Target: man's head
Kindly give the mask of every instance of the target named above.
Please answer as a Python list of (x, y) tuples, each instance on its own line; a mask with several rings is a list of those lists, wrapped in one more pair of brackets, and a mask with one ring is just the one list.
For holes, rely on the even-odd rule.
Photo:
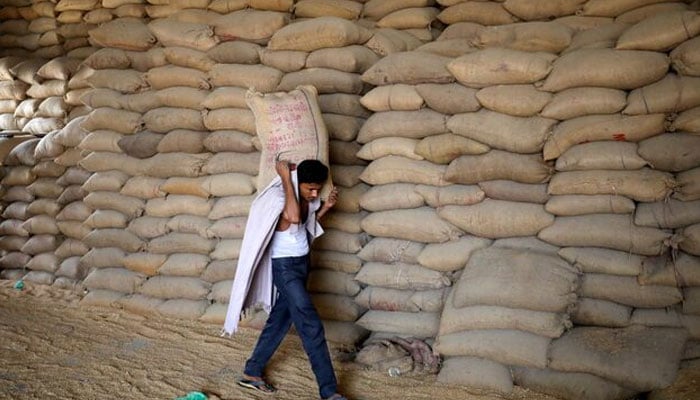
[(328, 169), (324, 164), (317, 160), (309, 159), (301, 162), (296, 168), (299, 187), (299, 193), (301, 197), (308, 201), (312, 201), (318, 198), (320, 191), (328, 177)]

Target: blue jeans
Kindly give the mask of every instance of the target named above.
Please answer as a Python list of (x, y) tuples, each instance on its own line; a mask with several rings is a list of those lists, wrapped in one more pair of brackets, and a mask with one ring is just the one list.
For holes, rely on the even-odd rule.
[(273, 282), (278, 292), (278, 297), (272, 309), (251, 356), (246, 362), (244, 372), (250, 376), (262, 376), (264, 368), (293, 324), (302, 342), (318, 384), (321, 398), (331, 397), (337, 390), (337, 383), (324, 334), (324, 329), (316, 310), (306, 289), (309, 266), (309, 255), (304, 256), (279, 258), (272, 259)]

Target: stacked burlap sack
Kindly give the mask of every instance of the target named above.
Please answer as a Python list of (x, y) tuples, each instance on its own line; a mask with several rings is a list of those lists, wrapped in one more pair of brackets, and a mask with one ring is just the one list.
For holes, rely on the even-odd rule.
[(0, 28), (0, 45), (3, 55), (9, 55), (50, 59), (65, 56), (82, 59), (89, 55), (92, 49), (88, 41), (88, 30), (95, 26), (96, 21), (89, 21), (84, 18), (88, 12), (101, 4), (97, 1), (73, 0), (47, 1), (15, 0), (3, 4)]

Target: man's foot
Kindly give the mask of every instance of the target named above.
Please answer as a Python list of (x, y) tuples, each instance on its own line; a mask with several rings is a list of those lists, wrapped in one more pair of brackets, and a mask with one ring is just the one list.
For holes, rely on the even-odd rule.
[(273, 393), (277, 390), (275, 387), (268, 383), (261, 377), (252, 377), (244, 374), (242, 377), (237, 380), (237, 384), (243, 387), (263, 392), (264, 393)]

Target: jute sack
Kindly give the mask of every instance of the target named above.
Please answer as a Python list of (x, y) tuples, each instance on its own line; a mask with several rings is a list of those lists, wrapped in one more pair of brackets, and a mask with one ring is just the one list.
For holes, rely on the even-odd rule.
[(273, 33), (267, 47), (272, 50), (289, 50), (312, 51), (323, 48), (332, 47), (340, 47), (363, 44), (369, 40), (372, 35), (371, 31), (353, 22), (340, 18), (330, 16), (317, 18), (285, 26)]
[(363, 232), (360, 224), (367, 214), (366, 212), (352, 213), (337, 211), (326, 215), (323, 221), (323, 226), (330, 229), (336, 229), (344, 232), (356, 234)]
[(360, 200), (360, 204), (362, 208), (371, 211), (380, 211), (396, 209), (410, 209), (420, 207), (425, 205), (423, 197), (419, 194), (415, 192), (415, 185), (406, 183), (393, 183), (389, 184), (375, 186), (371, 188), (364, 194)]
[(670, 61), (666, 55), (656, 52), (633, 50), (591, 49), (581, 49), (563, 55), (553, 63), (551, 72), (547, 77), (541, 89), (554, 92), (573, 87), (593, 86), (620, 89), (633, 89), (647, 85), (660, 79), (666, 74)]
[(210, 259), (206, 255), (182, 253), (178, 253), (169, 255), (166, 261), (161, 266), (157, 272), (161, 275), (186, 276), (199, 277), (206, 267)]
[(406, 183), (423, 184), (437, 186), (445, 186), (449, 184), (444, 181), (443, 177), (446, 167), (442, 165), (436, 165), (427, 161), (417, 160), (412, 160), (404, 157), (392, 155), (389, 155), (373, 161), (360, 175), (360, 179), (365, 182), (372, 185), (379, 185), (402, 182)]
[(416, 85), (417, 92), (423, 99), (428, 107), (438, 112), (445, 114), (455, 114), (476, 111), (481, 107), (476, 97), (477, 89), (469, 88), (457, 83), (438, 84), (430, 83)]
[(210, 132), (203, 141), (204, 148), (214, 153), (229, 151), (243, 153), (247, 153), (256, 151), (255, 147), (253, 143), (253, 138), (250, 134), (243, 132), (228, 130), (218, 131)]
[[(217, 260), (215, 261), (210, 261), (200, 278), (205, 281), (211, 283), (220, 282), (228, 280), (232, 282), (234, 278), (236, 266), (231, 264), (236, 264), (231, 260)], [(228, 298), (227, 300), (223, 303), (228, 303)]]
[(133, 294), (117, 298), (116, 303), (118, 306), (131, 313), (144, 316), (152, 316), (158, 313), (157, 309), (165, 300), (152, 298), (151, 297), (138, 294)]
[(581, 296), (586, 297), (605, 300), (633, 307), (644, 308), (653, 308), (668, 307), (679, 303), (683, 300), (683, 296), (680, 290), (675, 287), (656, 285), (640, 285), (635, 277), (618, 276), (605, 274), (601, 274), (585, 273), (581, 283)]
[(699, 38), (692, 38), (682, 43), (670, 52), (670, 56), (673, 67), (679, 74), (691, 76), (696, 76), (700, 75), (700, 53), (698, 47)]
[[(135, 235), (125, 230), (114, 228), (110, 228), (106, 229), (97, 229), (93, 230), (82, 238), (85, 243), (90, 247), (116, 247), (129, 252), (136, 252), (142, 250), (145, 246), (145, 242), (143, 241)], [(63, 224), (68, 223), (65, 220)]]
[(369, 0), (364, 5), (362, 12), (363, 17), (376, 21), (393, 12), (404, 8), (415, 7), (425, 7), (431, 5), (432, 1), (420, 0), (398, 1), (393, 1)]
[(239, 10), (224, 14), (213, 22), (214, 32), (222, 41), (231, 40), (242, 40), (262, 42), (266, 42), (289, 22), (289, 14), (280, 12), (255, 10)]
[(491, 149), (487, 145), (462, 136), (449, 133), (444, 134), (434, 135), (423, 138), (415, 147), (415, 153), (429, 161), (436, 164), (448, 164), (460, 155), (473, 155), (482, 154), (487, 152)]
[(167, 133), (157, 145), (157, 153), (166, 153), (177, 152), (197, 154), (205, 152), (204, 142), (208, 136), (210, 132), (202, 131), (195, 131), (183, 129), (177, 129)]
[(546, 77), (552, 68), (551, 62), (554, 56), (548, 56), (541, 53), (530, 53), (522, 51), (498, 48), (491, 48), (482, 50), (461, 56), (448, 63), (447, 68), (459, 82), (466, 86), (478, 88), (499, 84), (523, 84), (536, 82)]
[(471, 256), (459, 281), (455, 286), (453, 305), (457, 308), (478, 305), (488, 305), (527, 309), (535, 311), (564, 312), (574, 304), (579, 278), (577, 272), (566, 262), (555, 255), (512, 249), (500, 248), (502, 249), (484, 249), (476, 252)]
[(210, 91), (191, 87), (181, 86), (177, 86), (159, 90), (155, 93), (158, 100), (158, 106), (181, 108), (187, 108), (201, 110), (204, 108), (202, 104), (209, 94)]
[(57, 221), (57, 225), (62, 234), (67, 237), (78, 240), (83, 240), (88, 233), (90, 233), (90, 229), (85, 226), (81, 221)]
[(581, 15), (587, 16), (616, 17), (631, 10), (658, 2), (655, 0), (627, 0), (611, 3), (604, 0), (594, 0), (586, 3), (580, 10)]
[(185, 277), (161, 276), (154, 276), (145, 281), (138, 290), (139, 293), (153, 297), (167, 299), (192, 299), (190, 300), (205, 299), (212, 285), (197, 278)]
[(23, 133), (35, 135), (44, 135), (49, 133), (52, 131), (62, 129), (64, 126), (64, 118), (48, 118), (34, 117), (21, 128), (21, 130)]
[(386, 288), (374, 286), (368, 286), (361, 291), (354, 299), (356, 303), (365, 308), (383, 311), (426, 312), (440, 312), (445, 304), (445, 299), (448, 288), (425, 290), (405, 290)]
[(144, 276), (122, 268), (101, 268), (94, 270), (87, 276), (83, 282), (86, 287), (91, 290), (109, 290), (122, 293), (134, 293), (144, 281)]
[(424, 43), (410, 33), (399, 30), (388, 28), (380, 28), (375, 31), (373, 36), (366, 42), (365, 46), (381, 56), (385, 56), (396, 52), (409, 51), (416, 49)]
[(452, 301), (454, 292), (448, 297), (442, 312), (440, 321), (439, 336), (470, 330), (493, 329), (513, 329), (532, 333), (551, 338), (558, 338), (571, 324), (566, 313), (556, 313), (506, 307), (477, 305), (478, 306), (455, 307)]
[(196, 88), (204, 90), (209, 90), (212, 86), (208, 79), (207, 73), (193, 68), (182, 67), (173, 65), (168, 65), (153, 68), (143, 75), (145, 80), (151, 88), (157, 90), (171, 87), (182, 86)]
[(435, 41), (449, 41), (457, 39), (466, 39), (470, 42), (477, 38), (479, 33), (484, 29), (484, 26), (480, 24), (472, 22), (457, 22), (446, 27)]
[(359, 284), (353, 279), (354, 275), (336, 271), (318, 269), (310, 271), (308, 281), (308, 289), (310, 292), (334, 294), (354, 297), (361, 289)]
[(648, 162), (638, 154), (638, 147), (637, 143), (600, 141), (600, 142), (585, 143), (573, 146), (563, 153), (556, 161), (555, 167), (557, 171), (592, 170), (636, 170), (648, 165)]
[(44, 253), (33, 256), (31, 260), (26, 264), (26, 268), (36, 271), (41, 271), (53, 273), (59, 268), (59, 264), (58, 259), (53, 252), (47, 252), (49, 253)]
[(532, 117), (539, 113), (550, 101), (552, 97), (552, 93), (543, 92), (536, 89), (533, 85), (528, 84), (526, 85), (495, 85), (481, 89), (477, 92), (476, 96), (482, 106), (491, 110), (501, 113), (517, 117)]
[(473, 356), (492, 360), (506, 365), (527, 366), (544, 369), (547, 364), (547, 352), (551, 339), (546, 337), (522, 331), (494, 329), (496, 330), (471, 330), (438, 336), (433, 348), (438, 353), (444, 356)]
[(206, 254), (211, 253), (214, 248), (214, 241), (206, 239), (196, 234), (180, 233), (169, 233), (153, 239), (147, 245), (147, 250), (152, 253), (161, 254), (183, 253)]
[(458, 228), (447, 222), (439, 217), (435, 210), (429, 207), (421, 207), (416, 209), (406, 210), (395, 210), (376, 212), (369, 215), (362, 221), (361, 226), (370, 235), (410, 240), (425, 243), (439, 243), (458, 238), (462, 233)]
[(24, 100), (26, 97), (26, 92), (30, 85), (24, 82), (18, 80), (0, 81), (0, 98), (4, 99), (17, 100)]
[(4, 185), (11, 186), (20, 186), (18, 185), (26, 186), (30, 184), (35, 181), (37, 177), (32, 168), (28, 166), (15, 166), (7, 171), (0, 182)]
[(505, 180), (494, 180), (479, 183), (478, 187), (485, 193), (485, 197), (497, 200), (502, 200), (530, 203), (545, 204), (550, 197), (546, 192), (547, 188), (547, 184), (529, 184), (521, 183)]
[(456, 271), (464, 267), (474, 251), (489, 246), (492, 240), (466, 235), (457, 240), (436, 244), (427, 244), (417, 256), (416, 261), (421, 265), (432, 270), (444, 272)]
[(35, 84), (30, 87), (26, 92), (27, 96), (28, 96), (40, 99), (45, 99), (49, 97), (56, 96), (64, 96), (67, 90), (67, 85), (66, 81), (62, 80), (47, 80), (39, 84)]
[(369, 262), (364, 264), (362, 268), (355, 277), (355, 280), (366, 285), (393, 289), (408, 290), (427, 290), (440, 289), (451, 285), (451, 281), (445, 274), (422, 267), (416, 264), (409, 264), (401, 262), (390, 264), (375, 262)]
[(191, 233), (199, 235), (199, 236), (209, 238), (208, 232), (207, 231), (211, 224), (206, 217), (186, 214), (180, 214), (170, 218), (166, 225), (170, 232), (183, 233)]
[(543, 205), (487, 199), (482, 202), (474, 205), (463, 206), (449, 205), (442, 208), (437, 212), (439, 216), (466, 232), (480, 237), (491, 238), (498, 238), (518, 236), (529, 236), (534, 235), (554, 222), (554, 216), (546, 212)]
[(408, 51), (393, 53), (381, 59), (362, 74), (362, 80), (367, 83), (377, 86), (387, 84), (396, 84), (401, 83), (405, 84), (434, 83), (445, 83), (454, 82), (455, 78), (446, 67), (452, 60), (453, 58), (436, 55), (427, 58), (419, 52)]
[(343, 141), (346, 142), (350, 142), (355, 140), (361, 127), (365, 122), (364, 118), (336, 114), (324, 113), (322, 116), (328, 132), (330, 139)]
[(390, 311), (369, 310), (359, 318), (356, 322), (359, 326), (371, 331), (388, 332), (414, 337), (423, 338), (432, 338), (437, 334), (438, 330), (440, 317), (439, 313)]
[(686, 133), (667, 133), (643, 140), (639, 144), (638, 154), (647, 161), (656, 169), (674, 172), (679, 172), (691, 169), (700, 166), (700, 136)]
[(321, 268), (333, 270), (341, 272), (352, 273), (357, 273), (360, 269), (362, 265), (362, 260), (355, 254), (350, 254), (334, 251), (318, 250), (311, 253), (311, 264), (315, 268)]
[(165, 56), (169, 63), (185, 67), (197, 69), (206, 72), (208, 71), (217, 64), (213, 59), (209, 57), (205, 51), (202, 51), (185, 47), (180, 47), (177, 46), (173, 47), (169, 47), (164, 49)]
[(672, 11), (652, 16), (637, 23), (625, 31), (620, 37), (617, 42), (616, 49), (648, 50), (664, 52), (671, 50), (681, 43), (696, 36), (700, 31), (700, 18), (695, 11)]
[(120, 18), (104, 23), (89, 31), (90, 40), (101, 47), (110, 48), (117, 48), (126, 50), (143, 51), (148, 50), (156, 44), (157, 40), (155, 36), (150, 32), (146, 23), (142, 19), (127, 17), (129, 18)]
[(327, 339), (331, 342), (339, 345), (353, 347), (357, 345), (357, 343), (361, 341), (368, 336), (368, 332), (363, 328), (352, 322), (322, 320)]
[(71, 256), (73, 257), (64, 258), (55, 274), (58, 277), (67, 278), (68, 283), (72, 280), (82, 280), (87, 274), (87, 270), (79, 264), (80, 256)]
[(691, 133), (696, 134), (700, 133), (700, 107), (695, 107), (688, 110), (684, 111), (680, 113), (672, 120), (668, 129), (670, 132), (677, 131), (683, 131)]
[(357, 153), (357, 157), (358, 157), (364, 160), (375, 160), (385, 156), (392, 155), (400, 156), (415, 160), (421, 160), (424, 158), (416, 154), (414, 150), (418, 142), (417, 139), (398, 137), (381, 137), (364, 144)]
[(84, 221), (85, 225), (93, 229), (106, 228), (125, 228), (127, 225), (127, 216), (116, 210), (96, 210)]
[(362, 166), (367, 165), (367, 162), (357, 157), (357, 153), (362, 147), (358, 142), (348, 142), (337, 140), (329, 140), (329, 157), (334, 160), (337, 165), (352, 166)]
[(539, 20), (545, 20), (554, 17), (562, 17), (575, 14), (584, 0), (560, 0), (552, 1), (540, 4), (534, 4), (526, 0), (507, 0), (503, 3), (503, 7), (509, 12), (519, 18), (526, 21)]
[(103, 191), (98, 191), (87, 194), (84, 199), (85, 204), (93, 209), (105, 209), (118, 211), (131, 219), (139, 216), (143, 214), (146, 203), (141, 199), (134, 197), (124, 195), (119, 193)]
[(293, 72), (298, 71), (304, 68), (307, 58), (309, 53), (304, 51), (284, 50), (278, 50), (276, 51), (272, 50), (264, 49), (260, 51), (260, 59), (262, 64), (268, 67), (271, 67), (283, 72)]
[(361, 95), (339, 93), (319, 95), (318, 99), (320, 108), (323, 113), (339, 114), (362, 118), (366, 118), (371, 116), (372, 112), (361, 104)]
[[(312, 294), (312, 300), (321, 318), (330, 320), (354, 322), (366, 311), (358, 304), (353, 301), (353, 298), (346, 296), (331, 294)], [(230, 289), (226, 293), (226, 297), (230, 296)]]
[(480, 31), (477, 37), (473, 42), (474, 45), (481, 48), (487, 48), (498, 47), (531, 52), (544, 52), (557, 54), (568, 47), (571, 42), (573, 33), (573, 29), (563, 24), (553, 21), (544, 22), (536, 21), (531, 22), (526, 22), (494, 26), (490, 26)]
[(455, 23), (468, 21), (478, 23), (485, 25), (502, 25), (512, 23), (516, 21), (516, 17), (512, 15), (504, 8), (502, 4), (497, 3), (475, 2), (470, 2), (466, 3), (456, 3), (447, 7), (438, 15), (438, 19), (442, 22), (448, 25)]
[(136, 93), (144, 90), (148, 88), (148, 83), (144, 78), (143, 73), (134, 70), (126, 69), (122, 70), (118, 69), (103, 69), (96, 70), (86, 79), (91, 88), (106, 88), (125, 93)]
[(165, 181), (165, 179), (149, 177), (147, 176), (135, 176), (128, 179), (128, 180), (119, 191), (121, 194), (143, 199), (148, 199), (162, 197), (166, 197), (166, 192), (165, 192), (159, 188)]
[[(599, 376), (635, 390), (646, 391), (667, 386), (672, 383), (676, 376), (678, 367), (688, 333), (684, 329), (664, 328), (647, 328), (639, 326), (633, 326), (626, 328), (613, 330), (608, 328), (577, 328), (552, 343), (550, 351), (550, 368), (570, 372), (579, 372), (594, 373)], [(648, 365), (641, 371), (637, 370), (639, 365)]]
[(206, 130), (203, 120), (202, 115), (199, 110), (168, 107), (160, 107), (147, 111), (142, 117), (145, 128), (157, 133), (166, 133), (175, 129), (187, 129), (201, 131)]
[(571, 313), (571, 318), (574, 323), (578, 325), (583, 325), (605, 327), (625, 327), (630, 325), (632, 307), (622, 305), (611, 301), (581, 297), (577, 301), (575, 308)]
[(362, 247), (368, 240), (367, 235), (363, 233), (355, 234), (345, 232), (335, 229), (327, 229), (323, 236), (314, 241), (313, 248), (316, 249), (338, 251), (346, 253), (354, 254), (360, 251)]
[(278, 69), (262, 65), (228, 64), (216, 64), (208, 73), (208, 80), (213, 87), (235, 86), (253, 90), (258, 92), (267, 93), (274, 91), (277, 87), (283, 77), (283, 73)]
[(244, 234), (247, 219), (244, 217), (229, 217), (220, 219), (210, 225), (206, 232), (208, 237), (216, 238), (237, 239), (242, 239)]
[(684, 228), (680, 233), (681, 241), (679, 247), (683, 250), (693, 255), (700, 256), (700, 224), (694, 224)]
[(682, 201), (691, 201), (700, 199), (700, 167), (698, 167), (676, 174), (676, 178), (677, 186), (674, 190), (672, 197)]
[(401, 262), (406, 263), (417, 263), (417, 257), (426, 244), (405, 240), (377, 237), (375, 237), (366, 245), (363, 248), (357, 255), (364, 261), (371, 261), (389, 263)]
[(144, 166), (149, 175), (153, 177), (167, 178), (172, 176), (195, 177), (203, 175), (201, 169), (211, 155), (206, 153), (196, 154), (172, 153), (160, 153), (144, 161)]
[(336, 0), (327, 1), (317, 0), (301, 0), (294, 5), (294, 12), (297, 17), (315, 18), (325, 16), (333, 16), (350, 20), (354, 20), (358, 19), (363, 10), (363, 5), (352, 1)]
[(361, 208), (359, 204), (359, 201), (362, 195), (369, 189), (369, 185), (362, 183), (361, 183), (349, 188), (342, 188), (342, 194), (340, 198), (334, 207), (336, 211), (345, 212), (360, 212)]
[(563, 121), (554, 128), (553, 133), (546, 141), (543, 150), (543, 155), (545, 160), (555, 159), (571, 147), (577, 144), (595, 141), (625, 141), (636, 142), (663, 133), (665, 129), (665, 114), (658, 113), (649, 115), (627, 116), (619, 114), (603, 115), (592, 115), (579, 117)]
[(0, 257), (0, 266), (2, 266), (4, 270), (2, 271), (5, 272), (11, 269), (19, 269), (30, 261), (32, 256), (18, 251), (16, 252), (10, 252)]
[(83, 61), (83, 65), (95, 70), (104, 69), (126, 69), (130, 67), (130, 61), (124, 50), (112, 48), (103, 48), (96, 51)]
[(481, 391), (491, 392), (503, 394), (508, 394), (512, 392), (513, 386), (513, 381), (510, 370), (507, 366), (487, 359), (475, 357), (449, 357), (444, 362), (437, 377), (437, 382), (450, 385), (457, 385), (464, 386)]
[(434, 208), (438, 208), (447, 205), (469, 205), (478, 203), (484, 199), (485, 195), (483, 191), (474, 185), (454, 185), (439, 187), (419, 184), (415, 186), (415, 191), (423, 197), (427, 205)]
[(545, 105), (540, 114), (543, 117), (561, 120), (565, 120), (586, 115), (597, 114), (613, 114), (618, 112), (624, 108), (627, 104), (627, 93), (621, 90), (608, 88), (588, 87), (581, 87), (566, 89), (554, 94), (549, 103)]
[[(246, 100), (254, 115), (256, 130), (262, 146), (257, 184), (257, 188), (264, 188), (276, 175), (274, 164), (278, 158), (292, 162), (297, 163), (305, 159), (316, 159), (328, 166), (328, 133), (324, 124), (317, 101), (317, 92), (313, 86), (304, 86), (287, 93), (275, 93), (266, 95), (250, 92), (246, 94)], [(281, 124), (277, 121), (290, 117), (292, 112), (295, 116), (291, 122)]]
[(59, 231), (56, 225), (56, 221), (54, 217), (47, 215), (34, 215), (28, 219), (20, 226), (32, 235), (51, 234), (55, 235), (59, 233)]
[(167, 317), (173, 318), (193, 320), (198, 320), (205, 312), (209, 304), (209, 300), (171, 299), (163, 301), (165, 302), (157, 306), (158, 313)]
[[(632, 25), (632, 24), (618, 20), (608, 22), (592, 29), (577, 30), (573, 37), (571, 42), (567, 49), (561, 53), (564, 54), (582, 49), (601, 49), (614, 48), (620, 35)], [(600, 19), (605, 20), (605, 18)]]
[(204, 187), (204, 183), (207, 177), (190, 178), (180, 177), (173, 177), (168, 179), (158, 188), (167, 194), (182, 195), (190, 195), (203, 198), (207, 198), (211, 195)]
[(545, 205), (546, 211), (557, 216), (569, 216), (590, 214), (603, 213), (627, 214), (635, 212), (635, 204), (633, 200), (619, 195), (558, 195), (549, 197)]
[(154, 20), (148, 23), (148, 28), (157, 39), (162, 46), (167, 47), (180, 46), (195, 49), (201, 51), (206, 51), (212, 48), (219, 42), (219, 38), (214, 35), (214, 30), (210, 25), (198, 23), (179, 21), (166, 18)]
[[(29, 202), (34, 201), (35, 197), (26, 187), (22, 186), (10, 186), (5, 192), (2, 197), (5, 202), (13, 202), (18, 201), (25, 202)], [(358, 207), (359, 210), (359, 204)]]
[(543, 183), (549, 180), (552, 168), (546, 165), (539, 154), (519, 154), (498, 150), (492, 150), (482, 155), (464, 155), (456, 158), (450, 163), (445, 172), (444, 179), (450, 182), (466, 184), (472, 184), (492, 180), (509, 180), (522, 183)]
[(222, 173), (236, 172), (243, 173), (250, 175), (256, 175), (258, 171), (258, 167), (260, 163), (260, 153), (255, 152), (249, 153), (219, 152), (208, 159), (202, 170), (205, 174), (212, 175)]
[(665, 256), (645, 259), (642, 265), (642, 269), (637, 278), (638, 282), (643, 285), (660, 285), (680, 287), (693, 287), (700, 286), (700, 258), (692, 256), (683, 252), (680, 252), (672, 257)]
[(493, 148), (516, 153), (538, 153), (542, 148), (546, 139), (549, 135), (556, 120), (537, 117), (516, 117), (488, 110), (481, 110), (474, 113), (467, 113), (455, 115), (449, 118), (446, 125), (450, 132), (458, 134), (485, 144)]
[(27, 239), (26, 237), (16, 236), (3, 236), (0, 240), (0, 248), (6, 252), (21, 251), (22, 246), (26, 243)]
[(27, 187), (30, 193), (36, 197), (43, 198), (57, 199), (61, 195), (64, 190), (62, 186), (57, 184), (55, 178), (39, 178)]
[(204, 216), (208, 215), (211, 210), (212, 201), (197, 196), (189, 195), (176, 195), (172, 194), (164, 198), (156, 198), (148, 200), (145, 205), (145, 212), (147, 216), (162, 217), (172, 217), (181, 214)]
[(222, 218), (236, 216), (247, 216), (251, 204), (254, 196), (244, 196), (227, 196), (216, 199), (208, 216), (212, 220), (216, 220)]
[(143, 131), (138, 133), (120, 138), (117, 143), (122, 152), (130, 156), (141, 159), (149, 158), (157, 153), (157, 147), (163, 136), (162, 134), (158, 134), (146, 131)]
[[(435, 20), (440, 11), (437, 7), (409, 7), (394, 11), (378, 20), (375, 26), (382, 28), (388, 28), (408, 30), (415, 30), (419, 32), (430, 27)], [(432, 39), (432, 34), (428, 40)]]
[(314, 86), (319, 94), (339, 93), (352, 94), (360, 94), (363, 90), (364, 85), (359, 74), (346, 72), (327, 68), (309, 68), (303, 70), (285, 74), (277, 88), (278, 91), (290, 91), (302, 86)]
[(144, 216), (131, 220), (126, 230), (141, 238), (150, 239), (164, 235), (170, 232), (167, 226), (169, 219), (165, 217), (161, 218), (148, 216)]
[(333, 177), (334, 183), (344, 188), (352, 188), (362, 183), (360, 180), (360, 176), (364, 170), (363, 166), (359, 165), (353, 165), (349, 166), (343, 165), (336, 165), (331, 167), (331, 173)]
[[(205, 53), (211, 58), (211, 59), (218, 63), (243, 64), (256, 64), (260, 63), (259, 52), (263, 49), (260, 45), (253, 43), (238, 40), (222, 42)], [(231, 27), (232, 29), (238, 27)]]
[(626, 114), (634, 115), (639, 114), (649, 114), (659, 112), (663, 113), (680, 112), (691, 108), (700, 105), (700, 78), (681, 76), (669, 72), (663, 79), (643, 87), (635, 89), (630, 93), (627, 100), (628, 105), (622, 112)]
[(9, 235), (25, 237), (29, 237), (29, 232), (23, 226), (24, 221), (16, 219), (8, 219), (0, 222), (0, 232), (4, 235)]
[(24, 221), (32, 215), (32, 214), (27, 211), (28, 205), (31, 203), (16, 201), (11, 203), (4, 207), (1, 214), (4, 220), (19, 220)]
[(218, 241), (213, 252), (211, 252), (210, 257), (213, 260), (219, 261), (228, 260), (235, 260), (239, 258), (242, 240), (238, 239), (223, 239)]
[(548, 189), (549, 194), (554, 195), (578, 194), (589, 195), (597, 195), (601, 194), (620, 195), (642, 202), (651, 202), (663, 200), (670, 195), (675, 183), (671, 174), (647, 168), (643, 168), (638, 170), (630, 171), (602, 170), (560, 172), (554, 175), (551, 180)]
[(231, 108), (221, 108), (214, 110), (206, 110), (201, 111), (200, 119), (203, 126), (201, 130), (208, 130), (212, 131), (219, 130), (230, 130), (241, 131), (253, 135), (255, 134), (255, 118), (254, 113), (247, 109)]
[(80, 264), (87, 269), (91, 270), (95, 268), (122, 267), (124, 259), (127, 253), (123, 250), (118, 248), (93, 248), (80, 258)]
[(237, 108), (246, 108), (247, 106), (245, 102), (245, 93), (247, 89), (242, 87), (222, 86), (213, 89), (207, 96), (202, 103), (202, 107), (207, 109), (230, 108), (228, 107)]
[(623, 400), (634, 396), (634, 391), (592, 374), (561, 372), (548, 369), (541, 369), (521, 367), (512, 367), (512, 371), (514, 383), (525, 388), (567, 400)]
[(640, 227), (634, 225), (631, 215), (609, 214), (593, 214), (585, 216), (557, 217), (553, 224), (539, 232), (538, 237), (546, 242), (560, 246), (587, 246), (600, 247), (651, 256), (661, 254), (667, 246), (666, 242), (672, 236), (669, 232), (654, 228)]
[(673, 199), (666, 200), (652, 203), (640, 203), (634, 215), (634, 223), (639, 226), (647, 226), (661, 228), (679, 228), (700, 222), (700, 201), (681, 201)]
[(305, 68), (312, 68), (319, 67), (336, 69), (341, 71), (357, 73), (363, 73), (379, 61), (379, 56), (367, 47), (358, 45), (345, 46), (347, 47), (321, 49), (311, 52), (306, 59)]
[(417, 93), (415, 85), (399, 84), (393, 84), (376, 87), (371, 90), (360, 99), (361, 104), (365, 107), (375, 112), (388, 111), (405, 111), (418, 110), (422, 108), (424, 103), (423, 98)]

